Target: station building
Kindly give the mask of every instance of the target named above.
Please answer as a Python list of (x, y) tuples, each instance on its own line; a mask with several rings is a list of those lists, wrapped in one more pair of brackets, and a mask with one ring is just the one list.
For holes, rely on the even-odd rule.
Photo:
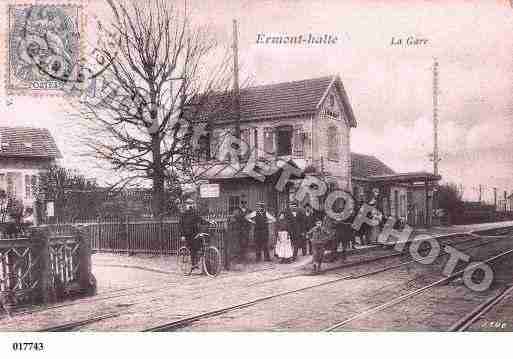
[[(195, 158), (196, 163), (195, 170), (205, 182), (219, 185), (219, 197), (204, 200), (210, 211), (231, 213), (244, 199), (250, 208), (255, 208), (256, 202), (263, 201), (271, 211), (276, 212), (286, 207), (289, 200), (294, 199), (301, 183), (306, 176), (316, 176), (325, 182), (329, 191), (339, 189), (351, 192), (356, 197), (367, 201), (373, 191), (379, 190), (379, 206), (386, 216), (401, 217), (409, 223), (416, 226), (432, 224), (432, 198), (440, 177), (427, 172), (397, 173), (373, 156), (351, 153), (351, 133), (358, 125), (347, 93), (339, 75), (296, 81), (245, 88), (240, 91), (240, 137), (248, 149), (238, 160), (216, 156), (228, 135), (235, 134), (236, 118), (231, 110), (223, 111), (209, 120), (208, 133), (202, 136)], [(284, 163), (297, 169), (282, 191), (275, 190), (282, 171)], [(258, 166), (248, 166), (247, 162), (258, 160)], [(255, 177), (255, 171), (263, 176)]]

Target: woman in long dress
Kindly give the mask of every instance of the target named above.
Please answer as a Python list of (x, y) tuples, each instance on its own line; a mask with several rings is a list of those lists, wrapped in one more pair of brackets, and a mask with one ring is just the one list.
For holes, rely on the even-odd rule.
[(293, 253), (290, 235), (287, 230), (287, 226), (288, 228), (286, 217), (284, 212), (281, 212), (278, 219), (277, 228), (277, 241), (275, 249), (276, 254), (280, 260), (280, 263), (285, 263), (289, 261), (293, 257)]

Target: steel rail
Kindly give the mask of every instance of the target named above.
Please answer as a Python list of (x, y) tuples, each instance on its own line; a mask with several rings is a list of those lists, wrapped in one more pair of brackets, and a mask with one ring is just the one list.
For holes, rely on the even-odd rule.
[[(359, 265), (376, 262), (387, 259), (405, 256), (408, 256), (408, 251), (404, 250), (402, 252), (366, 259), (360, 261), (349, 263), (343, 263), (340, 265), (321, 270), (320, 273), (324, 273), (337, 270), (339, 269), (355, 267)], [(352, 276), (352, 279), (354, 279), (380, 273), (392, 269), (397, 268), (410, 263), (417, 263), (417, 260), (410, 260), (393, 265), (360, 275)], [(496, 241), (505, 239), (504, 236), (479, 236), (469, 233), (464, 235), (473, 237), (453, 244), (454, 245), (464, 244), (465, 243), (474, 241), (478, 239), (488, 239), (492, 238)], [(262, 284), (281, 280), (296, 277), (304, 276), (306, 274), (294, 274), (272, 279), (252, 283), (247, 286), (250, 287), (258, 284)], [(485, 242), (477, 245), (464, 248), (466, 250), (489, 244), (492, 242)], [(453, 236), (462, 237), (462, 233), (458, 233)], [(443, 238), (450, 238), (452, 235), (443, 235)], [(451, 243), (449, 242), (445, 242), (440, 245), (445, 246)], [(440, 257), (446, 256), (448, 254), (446, 253), (440, 255)], [(408, 240), (407, 244), (414, 242)], [(419, 252), (424, 250), (419, 249)]]
[[(403, 262), (374, 271), (369, 272), (359, 275), (348, 275), (332, 280), (327, 281), (313, 285), (289, 291), (286, 291), (260, 298), (251, 301), (215, 310), (206, 312), (161, 325), (142, 330), (145, 332), (160, 331), (170, 331), (188, 326), (193, 323), (200, 320), (221, 315), (229, 312), (248, 307), (253, 306), (261, 302), (311, 289), (336, 283), (342, 281), (360, 278), (381, 273), (388, 270), (397, 268), (406, 264), (417, 263), (414, 259), (409, 261)], [(473, 248), (484, 245), (489, 244), (489, 242), (486, 242), (470, 248)], [(465, 243), (466, 241), (459, 243)], [(447, 280), (445, 277), (443, 280)]]
[[(13, 313), (14, 317), (29, 315), (34, 313), (87, 303), (91, 303), (129, 296), (150, 293), (165, 289), (175, 285), (175, 282), (168, 282), (163, 285), (155, 287), (150, 285), (140, 285), (102, 292), (97, 298), (80, 298), (79, 302), (74, 302), (34, 308), (27, 310), (17, 311)], [(387, 255), (365, 259), (350, 263), (343, 263), (337, 266), (321, 270), (320, 273), (325, 273), (345, 268), (349, 268), (382, 260), (399, 257), (405, 255), (404, 253), (395, 253)], [(300, 277), (306, 275), (303, 273), (297, 274), (287, 275), (272, 279), (255, 282), (247, 285), (248, 287), (286, 279), (296, 277)], [(464, 235), (470, 235), (470, 233), (455, 233), (436, 237), (443, 238), (460, 237)], [(250, 273), (272, 270), (274, 268), (266, 268), (261, 270), (256, 270), (234, 275), (238, 276)], [(472, 238), (456, 243), (465, 243), (476, 239)], [(191, 277), (187, 280), (195, 279), (199, 279)], [(147, 291), (143, 289), (150, 287)], [(141, 288), (143, 291), (136, 291)], [(127, 293), (119, 293), (121, 292), (129, 292)], [(0, 316), (0, 320), (4, 317)], [(113, 294), (117, 292), (119, 294)]]
[(259, 298), (254, 300), (220, 309), (199, 314), (165, 324), (158, 326), (145, 329), (142, 332), (150, 332), (171, 331), (174, 329), (178, 329), (182, 327), (187, 326), (199, 320), (220, 315), (232, 311), (252, 306), (264, 301), (299, 292), (331, 284), (348, 279), (352, 276), (349, 275), (344, 277), (297, 289), (283, 292)]
[(449, 327), (448, 331), (453, 332), (460, 332), (465, 331), (473, 324), (477, 321), (485, 314), (504, 299), (508, 295), (513, 292), (513, 285), (512, 287), (507, 288), (488, 299), (482, 303), (473, 310), (466, 315), (461, 319)]
[[(371, 263), (376, 262), (383, 260), (400, 257), (408, 255), (407, 251), (402, 250), (404, 251), (395, 253), (372, 258), (369, 258), (354, 262), (347, 263), (343, 263), (339, 265), (324, 269), (319, 271), (319, 273), (325, 273), (341, 269), (354, 267), (359, 265)], [(461, 233), (446, 234), (438, 236), (430, 237), (436, 239), (448, 239), (454, 237), (463, 237), (468, 236), (472, 238), (470, 238), (454, 244), (460, 244), (470, 242), (475, 240), (478, 238), (490, 237), (488, 236), (480, 236), (476, 235), (471, 232), (465, 233), (461, 232)], [(293, 274), (267, 280), (264, 280), (248, 284), (248, 288), (249, 287), (257, 285), (281, 280), (296, 277), (300, 277), (306, 275), (301, 273), (302, 274)], [(399, 266), (410, 263), (415, 261), (409, 261), (401, 263)], [(414, 240), (410, 240), (404, 243), (406, 244), (410, 244), (414, 242)], [(448, 241), (440, 244), (444, 245), (448, 245)], [(392, 245), (385, 245), (389, 247), (392, 247)]]
[[(343, 277), (290, 291), (287, 291), (264, 297), (255, 300), (225, 308), (189, 317), (173, 322), (156, 327), (143, 330), (144, 331), (166, 331), (181, 327), (204, 318), (220, 315), (227, 312), (251, 306), (267, 300), (331, 284), (344, 280), (355, 279), (376, 274), (408, 264), (415, 262), (413, 259), (409, 261), (403, 262), (374, 271), (369, 272), (359, 275), (348, 275)], [(118, 312), (90, 318), (83, 320), (37, 330), (42, 332), (49, 331), (68, 331), (92, 323), (122, 315), (124, 312)], [(404, 253), (397, 253), (395, 254), (368, 259), (361, 261), (330, 268), (324, 271), (329, 271), (343, 268), (356, 266), (402, 255)], [(170, 285), (151, 289), (147, 291), (136, 293), (130, 293), (119, 295), (121, 297), (126, 295), (141, 294), (147, 294), (169, 286)], [(461, 237), (463, 233), (456, 233), (441, 236), (445, 238), (456, 237)], [(457, 244), (469, 242), (476, 239), (475, 238), (455, 243)], [(469, 248), (472, 248), (488, 244), (491, 242), (485, 242)], [(111, 296), (112, 297), (100, 298), (98, 300), (115, 298), (119, 296)], [(59, 305), (49, 309), (55, 309), (68, 305)], [(146, 286), (142, 285), (131, 288), (130, 289), (142, 288)], [(287, 279), (293, 276), (286, 276)], [(471, 236), (477, 237), (475, 234)], [(23, 314), (31, 314), (29, 312)], [(470, 233), (465, 234), (470, 236)], [(73, 303), (68, 304), (73, 306)]]
[[(330, 332), (358, 319), (364, 318), (370, 316), (370, 315), (384, 310), (395, 305), (413, 297), (434, 287), (452, 280), (464, 274), (464, 273), (468, 268), (458, 271), (447, 277), (436, 281), (430, 284), (418, 289), (400, 296), (394, 299), (359, 313), (343, 321), (337, 323), (323, 330), (323, 331)], [(489, 263), (509, 254), (513, 253), (513, 249), (511, 249), (489, 258), (482, 263)], [(479, 267), (478, 263), (470, 268)]]
[(110, 313), (112, 314), (107, 314), (99, 316), (88, 318), (84, 320), (71, 322), (60, 325), (54, 326), (49, 327), (38, 330), (35, 332), (64, 332), (72, 330), (76, 328), (107, 319), (120, 316), (120, 313)]

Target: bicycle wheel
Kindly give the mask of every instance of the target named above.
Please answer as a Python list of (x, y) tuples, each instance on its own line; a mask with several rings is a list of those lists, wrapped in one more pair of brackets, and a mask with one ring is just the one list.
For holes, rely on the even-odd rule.
[(206, 248), (203, 259), (203, 265), (205, 273), (209, 276), (214, 277), (218, 275), (221, 270), (221, 257), (220, 253), (216, 247), (211, 246)]
[(185, 276), (190, 275), (192, 272), (192, 262), (190, 250), (186, 247), (181, 247), (178, 251), (177, 256), (177, 260), (178, 270)]

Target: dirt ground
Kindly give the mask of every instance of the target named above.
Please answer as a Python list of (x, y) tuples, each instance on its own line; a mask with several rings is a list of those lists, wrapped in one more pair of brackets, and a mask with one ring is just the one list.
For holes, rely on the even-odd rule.
[[(279, 264), (275, 261), (236, 266), (233, 270), (223, 272), (216, 278), (210, 278), (198, 273), (185, 277), (177, 273), (175, 257), (129, 256), (98, 254), (93, 255), (93, 270), (98, 282), (98, 292), (96, 296), (67, 301), (49, 306), (23, 308), (10, 319), (5, 316), (0, 317), (0, 331), (33, 331), (111, 313), (113, 317), (80, 327), (81, 331), (137, 331), (187, 317), (269, 296), (281, 295), (245, 308), (195, 322), (180, 330), (185, 331), (319, 331), (345, 320), (351, 320), (337, 331), (444, 331), (478, 305), (511, 282), (513, 267), (511, 259), (503, 261), (496, 268), (495, 281), (491, 288), (481, 293), (469, 290), (458, 280), (434, 288), (379, 312), (359, 318), (354, 317), (386, 302), (443, 278), (442, 270), (447, 258), (440, 258), (430, 265), (421, 265), (404, 256), (390, 256), (396, 253), (392, 249), (378, 246), (352, 253), (343, 261), (328, 265), (332, 269), (322, 275), (312, 276), (310, 272), (311, 256), (299, 257), (298, 261), (290, 264)], [(468, 254), (475, 260), (489, 257), (513, 246), (511, 238), (470, 240), (464, 237), (452, 241), (452, 245)], [(506, 326), (500, 330), (511, 330), (513, 298), (509, 297), (480, 323), (476, 323), (472, 330), (488, 330), (499, 319), (506, 321)], [(386, 257), (378, 261), (364, 262), (377, 257)], [(282, 293), (295, 290), (301, 291), (287, 294)]]

